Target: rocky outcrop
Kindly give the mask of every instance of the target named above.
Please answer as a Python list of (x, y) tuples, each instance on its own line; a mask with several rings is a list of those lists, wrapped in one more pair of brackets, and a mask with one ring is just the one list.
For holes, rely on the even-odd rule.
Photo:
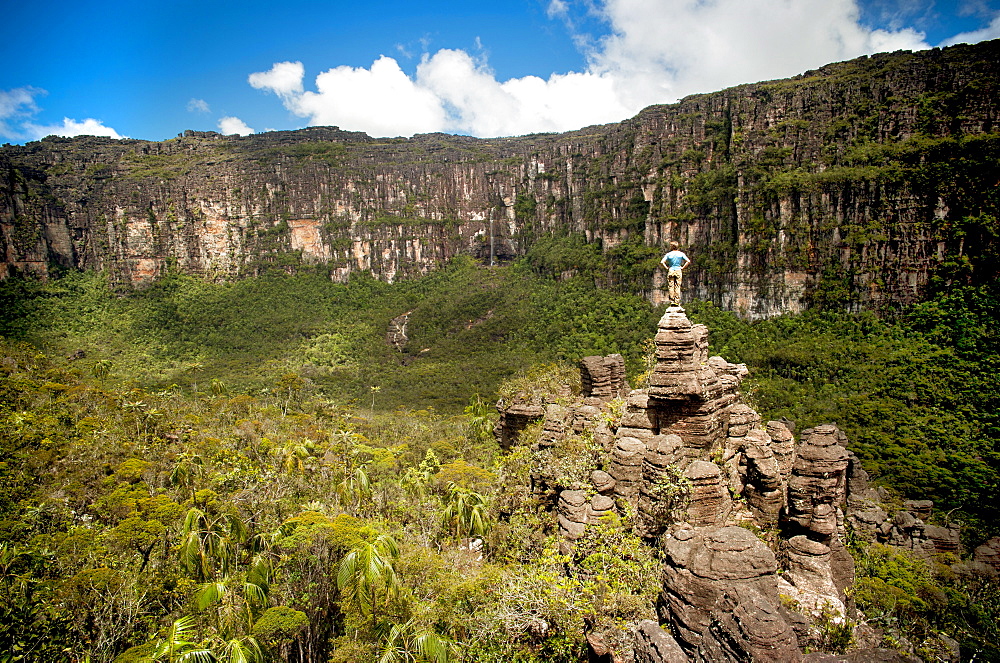
[(697, 527), (710, 527), (724, 524), (732, 511), (732, 502), (725, 482), (722, 476), (719, 466), (714, 463), (700, 460), (690, 464), (684, 472), (684, 478), (690, 482), (687, 513), (687, 522)]
[(712, 621), (704, 636), (694, 661), (712, 663), (720, 661), (772, 661), (776, 663), (797, 662), (801, 657), (795, 633), (783, 616), (778, 604), (755, 592), (743, 597), (739, 592), (726, 594), (714, 611)]
[(606, 357), (588, 356), (581, 360), (581, 392), (584, 398), (592, 398), (602, 402), (626, 396), (628, 391), (625, 379), (625, 369), (624, 358), (618, 354), (613, 354)]
[(639, 439), (632, 437), (621, 437), (617, 441), (612, 453), (611, 462), (607, 472), (615, 479), (614, 493), (617, 498), (635, 507), (637, 503), (643, 475), (643, 464), (647, 446)]
[[(752, 318), (796, 311), (846, 285), (851, 304), (874, 307), (919, 300), (930, 275), (950, 254), (989, 255), (993, 240), (986, 234), (965, 238), (952, 231), (970, 210), (987, 209), (994, 182), (948, 168), (920, 170), (920, 163), (964, 161), (972, 174), (992, 168), (991, 149), (978, 150), (961, 140), (969, 136), (992, 142), (998, 121), (1000, 42), (908, 53), (882, 54), (827, 66), (792, 79), (746, 85), (648, 108), (629, 121), (560, 134), (488, 139), (432, 134), (403, 139), (378, 139), (328, 126), (239, 137), (192, 131), (165, 142), (79, 137), (0, 147), (0, 277), (17, 272), (47, 274), (51, 266), (103, 269), (121, 289), (150, 282), (170, 266), (218, 279), (321, 265), (338, 282), (361, 270), (386, 280), (422, 274), (461, 253), (491, 264), (523, 255), (536, 238), (571, 234), (599, 244), (613, 264), (622, 243), (659, 247), (677, 239), (695, 259), (685, 276), (685, 296), (708, 300)], [(649, 269), (625, 285), (661, 303), (665, 275)], [(976, 278), (995, 278), (995, 268), (983, 265)], [(860, 151), (857, 145), (883, 145), (885, 150)], [(558, 274), (562, 266), (540, 266)], [(614, 281), (615, 269), (600, 277)]]
[[(543, 423), (532, 441), (532, 486), (556, 515), (560, 552), (571, 556), (582, 538), (605, 518), (629, 522), (648, 544), (663, 547), (662, 587), (657, 608), (661, 625), (646, 620), (634, 626), (634, 661), (735, 661), (866, 660), (861, 652), (832, 660), (802, 653), (823, 646), (823, 630), (832, 624), (858, 623), (855, 633), (876, 643), (878, 637), (864, 627), (849, 591), (855, 580), (855, 563), (845, 543), (848, 528), (857, 537), (905, 548), (923, 557), (961, 553), (958, 528), (928, 524), (933, 515), (933, 502), (913, 499), (891, 509), (884, 489), (874, 489), (839, 426), (826, 424), (803, 430), (797, 443), (792, 421), (763, 421), (742, 399), (738, 389), (746, 368), (708, 355), (708, 329), (691, 323), (680, 306), (666, 310), (655, 339), (657, 360), (648, 388), (630, 391), (623, 401), (609, 398), (614, 390), (588, 388), (575, 400), (564, 393), (556, 399), (524, 397), (519, 405), (501, 405), (501, 414), (527, 412)], [(996, 573), (1000, 544), (995, 540), (981, 546), (972, 561), (953, 567), (956, 573)], [(551, 466), (566, 459), (548, 454), (575, 446), (585, 450), (565, 464), (573, 468), (587, 458), (590, 466), (574, 470), (571, 477), (554, 478)], [(597, 376), (619, 360), (589, 356), (580, 366), (591, 385), (606, 383)], [(601, 634), (589, 633), (588, 642), (593, 655), (613, 656)], [(866, 649), (876, 658), (885, 652)]]
[(827, 545), (810, 539), (802, 534), (785, 541), (783, 567), (785, 571), (779, 580), (779, 591), (793, 600), (804, 610), (817, 614), (825, 608), (834, 610), (841, 615), (846, 615), (846, 608), (843, 602), (843, 592), (834, 581), (832, 549)]
[(982, 544), (975, 549), (973, 555), (973, 562), (981, 567), (988, 573), (995, 576), (1000, 574), (1000, 537), (993, 537)]
[(583, 535), (588, 521), (589, 509), (588, 501), (584, 491), (570, 490), (565, 490), (560, 493), (557, 509), (558, 513), (559, 531), (563, 541), (572, 542), (578, 539)]
[[(777, 624), (773, 618), (777, 613), (778, 598), (775, 556), (762, 541), (745, 529), (737, 527), (722, 527), (680, 531), (664, 543), (664, 579), (660, 617), (662, 622), (669, 624), (679, 643), (689, 656), (694, 656), (702, 646), (713, 624), (718, 624), (739, 605), (745, 604), (744, 614), (756, 612), (764, 605), (763, 619), (771, 627), (758, 633), (767, 637), (766, 642), (753, 642), (754, 649), (797, 652), (796, 637), (786, 623)], [(717, 627), (711, 639), (715, 644), (705, 643), (708, 651), (725, 649), (747, 635), (736, 625), (728, 623), (723, 627)]]
[(796, 524), (812, 538), (826, 543), (838, 535), (838, 527), (843, 517), (840, 507), (846, 502), (848, 455), (846, 449), (840, 445), (841, 433), (835, 425), (824, 425), (803, 431), (788, 486), (788, 521)]
[(498, 441), (502, 448), (508, 449), (516, 443), (521, 432), (530, 424), (543, 418), (546, 410), (541, 405), (530, 403), (516, 403), (508, 406), (499, 406), (498, 409), (500, 414), (495, 431), (497, 435)]
[(655, 622), (651, 620), (644, 620), (639, 623), (635, 633), (634, 656), (635, 663), (687, 663), (689, 659), (675, 639)]
[(402, 352), (409, 340), (407, 333), (407, 328), (409, 317), (412, 312), (411, 310), (392, 319), (388, 325), (386, 335), (386, 344), (394, 348), (398, 351)]

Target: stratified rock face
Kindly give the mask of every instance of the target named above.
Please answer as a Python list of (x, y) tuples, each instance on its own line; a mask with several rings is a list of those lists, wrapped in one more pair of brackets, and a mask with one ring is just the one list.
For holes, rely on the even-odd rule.
[(838, 534), (838, 513), (841, 506), (846, 502), (848, 454), (845, 448), (840, 445), (841, 433), (835, 425), (827, 424), (803, 431), (788, 485), (788, 520), (798, 525), (812, 538), (827, 542)]
[(755, 428), (746, 437), (746, 443), (744, 448), (745, 482), (744, 494), (751, 509), (760, 522), (771, 526), (776, 525), (785, 502), (785, 480), (779, 460), (775, 455), (773, 442), (766, 432)]
[(717, 526), (725, 523), (732, 509), (732, 503), (726, 483), (717, 464), (705, 461), (695, 461), (688, 466), (684, 475), (691, 485), (687, 513), (687, 522), (695, 526)]
[(833, 555), (830, 547), (800, 534), (784, 542), (784, 564), (785, 572), (781, 577), (781, 584), (779, 590), (796, 600), (802, 608), (811, 611), (817, 611), (827, 606), (844, 616), (845, 609), (842, 599), (842, 593), (833, 580)]
[(1000, 537), (993, 537), (976, 548), (973, 554), (973, 562), (982, 566), (994, 575), (1000, 575)]
[[(775, 556), (767, 546), (748, 530), (738, 527), (723, 527), (680, 531), (664, 543), (665, 563), (660, 617), (662, 622), (669, 624), (679, 643), (689, 655), (695, 655), (701, 646), (714, 617), (717, 622), (720, 616), (717, 610), (724, 596), (736, 597), (735, 604), (759, 602), (772, 605), (767, 614), (775, 614), (778, 598)], [(794, 636), (787, 625), (783, 628), (769, 630), (779, 639), (771, 643), (776, 650), (787, 645), (789, 634), (793, 644)], [(740, 640), (739, 635), (726, 641)]]
[(768, 661), (774, 663), (788, 663), (800, 661), (801, 657), (796, 636), (790, 625), (785, 621), (776, 603), (755, 592), (743, 596), (744, 592), (737, 591), (723, 597), (712, 616), (712, 621), (704, 636), (694, 660), (706, 663), (716, 663), (722, 661)]
[(413, 311), (410, 311), (392, 319), (388, 325), (386, 336), (386, 343), (399, 351), (403, 351), (409, 340), (407, 333), (407, 328), (409, 316)]
[(540, 405), (528, 403), (516, 403), (505, 407), (497, 406), (500, 416), (496, 425), (495, 431), (498, 441), (502, 448), (507, 449), (511, 448), (517, 441), (521, 432), (530, 424), (543, 418), (546, 410)]
[(612, 457), (608, 472), (615, 480), (614, 492), (617, 497), (635, 506), (637, 502), (642, 478), (644, 457), (646, 450), (646, 445), (638, 439), (633, 437), (623, 437), (618, 439), (612, 453)]
[(589, 508), (588, 500), (584, 491), (564, 490), (559, 494), (558, 507), (558, 518), (560, 534), (563, 539), (571, 542), (576, 540), (583, 535), (588, 520)]
[(625, 366), (623, 357), (619, 354), (613, 354), (606, 357), (594, 356), (588, 356), (581, 360), (581, 393), (586, 398), (594, 398), (600, 401), (606, 401), (627, 395), (627, 385), (625, 379)]
[[(560, 134), (491, 139), (435, 134), (380, 140), (328, 126), (239, 137), (194, 131), (162, 143), (89, 137), (49, 138), (22, 146), (0, 147), (0, 278), (14, 272), (48, 273), (49, 265), (107, 270), (112, 282), (122, 287), (147, 283), (175, 263), (182, 270), (222, 278), (320, 264), (339, 282), (361, 270), (387, 280), (424, 273), (459, 253), (487, 263), (523, 255), (534, 237), (570, 232), (610, 249), (631, 238), (659, 248), (676, 239), (698, 260), (685, 272), (685, 297), (708, 299), (754, 319), (802, 309), (826, 272), (847, 278), (854, 301), (869, 306), (917, 301), (931, 273), (959, 243), (945, 229), (990, 199), (994, 181), (955, 182), (943, 176), (909, 177), (878, 161), (860, 163), (855, 145), (889, 143), (918, 160), (938, 158), (926, 144), (996, 131), (1000, 46), (996, 41), (912, 53), (885, 54), (827, 66), (795, 79), (746, 85), (649, 108), (625, 122)], [(660, 304), (665, 274), (657, 269), (645, 289)], [(974, 160), (978, 156), (956, 140), (946, 152)], [(859, 228), (871, 239), (858, 245)], [(930, 108), (928, 98), (949, 100)], [(964, 252), (990, 250), (965, 244)]]
[(707, 370), (708, 350), (708, 329), (703, 325), (693, 325), (681, 307), (676, 306), (668, 308), (659, 322), (655, 341), (657, 362), (650, 380), (649, 395), (659, 400), (688, 400), (694, 397), (705, 399), (716, 378), (715, 372)]
[(651, 620), (642, 620), (635, 631), (634, 658), (635, 663), (688, 663), (689, 659), (675, 639), (655, 622)]
[(682, 444), (681, 438), (676, 435), (657, 435), (650, 440), (646, 449), (642, 472), (643, 481), (638, 502), (639, 519), (643, 535), (650, 538), (659, 536), (672, 521), (676, 509), (687, 499), (687, 495), (681, 493), (685, 490), (680, 484), (680, 478), (670, 471), (676, 467)]

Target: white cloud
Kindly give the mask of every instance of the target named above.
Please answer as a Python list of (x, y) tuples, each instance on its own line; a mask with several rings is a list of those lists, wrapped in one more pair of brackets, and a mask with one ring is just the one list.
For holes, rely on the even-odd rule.
[(998, 12), (987, 27), (981, 30), (963, 33), (956, 35), (939, 45), (946, 46), (962, 43), (977, 43), (982, 41), (1000, 38), (1000, 12)]
[(311, 125), (334, 125), (380, 137), (439, 131), (495, 136), (566, 130), (625, 119), (650, 104), (671, 103), (690, 93), (708, 92), (743, 83), (787, 77), (821, 65), (881, 51), (929, 49), (923, 34), (909, 27), (896, 30), (872, 29), (861, 24), (857, 0), (602, 0), (549, 0), (546, 13), (574, 32), (573, 5), (587, 12), (598, 11), (609, 31), (597, 40), (589, 34), (571, 34), (589, 62), (585, 71), (499, 80), (482, 55), (478, 58), (462, 50), (443, 49), (423, 56), (413, 75), (407, 75), (393, 58), (382, 56), (368, 68), (341, 66), (319, 73), (313, 90), (306, 90), (302, 62), (279, 62), (268, 71), (249, 75), (251, 86), (276, 93), (287, 108)]
[[(424, 132), (442, 131), (447, 128), (442, 101), (430, 91), (419, 86), (401, 70), (396, 60), (382, 55), (369, 69), (342, 66), (320, 73), (316, 79), (316, 91), (303, 91), (301, 79), (303, 70), (301, 63), (278, 63), (270, 72), (250, 74), (249, 81), (254, 87), (271, 90), (281, 97), (286, 107), (298, 116), (309, 118), (309, 125), (335, 125), (352, 130), (363, 130), (374, 136), (396, 136)], [(290, 75), (296, 65), (298, 70), (297, 91)]]
[(50, 135), (69, 137), (84, 135), (102, 136), (114, 138), (124, 138), (117, 131), (110, 127), (105, 126), (101, 120), (87, 118), (81, 121), (64, 117), (62, 124), (50, 125), (37, 124), (31, 119), (41, 111), (35, 102), (35, 98), (48, 93), (42, 89), (28, 86), (9, 90), (0, 90), (0, 136), (17, 140), (38, 140)]
[(0, 90), (0, 136), (17, 140), (25, 138), (24, 132), (12, 125), (25, 122), (37, 113), (39, 109), (35, 102), (35, 97), (46, 94), (45, 90), (29, 86), (7, 90)]
[(189, 112), (210, 113), (210, 107), (208, 103), (201, 99), (193, 98), (188, 101), (187, 109)]
[(24, 126), (29, 136), (35, 139), (40, 139), (50, 135), (66, 137), (72, 137), (84, 135), (99, 136), (118, 139), (125, 138), (112, 128), (104, 125), (102, 121), (88, 117), (82, 121), (64, 117), (62, 124), (56, 125), (39, 125), (32, 123), (25, 123)]
[(231, 116), (227, 116), (221, 118), (218, 122), (218, 126), (222, 134), (226, 135), (237, 134), (244, 136), (254, 133), (254, 130), (238, 117)]
[(614, 77), (619, 98), (631, 108), (678, 99), (688, 94), (711, 91), (742, 83), (787, 77), (821, 65), (885, 50), (929, 48), (921, 34), (909, 29), (893, 32), (869, 29), (859, 24), (859, 8), (854, 0), (606, 0), (604, 14), (614, 30), (600, 42), (599, 50), (591, 54), (591, 69)]
[(250, 85), (255, 88), (269, 90), (277, 94), (281, 97), (289, 97), (303, 93), (302, 81), (304, 76), (304, 65), (300, 62), (289, 62), (275, 63), (269, 71), (253, 73), (248, 78)]
[(568, 14), (568, 4), (563, 0), (550, 0), (550, 1), (547, 7), (547, 14), (549, 18), (564, 17)]

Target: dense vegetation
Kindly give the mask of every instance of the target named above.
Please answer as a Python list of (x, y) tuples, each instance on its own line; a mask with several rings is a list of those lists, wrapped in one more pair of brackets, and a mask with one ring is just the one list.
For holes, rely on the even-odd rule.
[[(559, 281), (523, 266), (485, 270), (461, 260), (423, 279), (390, 285), (362, 277), (340, 285), (310, 273), (218, 284), (172, 274), (139, 294), (115, 297), (98, 274), (70, 274), (48, 283), (8, 280), (0, 284), (0, 590), (0, 660), (174, 660), (200, 651), (221, 660), (362, 660), (575, 661), (585, 654), (584, 628), (625, 646), (628, 622), (654, 615), (657, 555), (634, 534), (629, 521), (609, 522), (583, 541), (572, 558), (558, 554), (551, 517), (526, 487), (533, 457), (525, 448), (503, 454), (492, 439), (492, 402), (505, 379), (531, 386), (585, 355), (622, 352), (636, 380), (660, 312), (635, 296), (597, 289), (584, 273)], [(687, 307), (692, 318), (710, 325), (714, 352), (751, 366), (750, 398), (766, 418), (787, 417), (802, 427), (837, 420), (877, 480), (902, 496), (933, 498), (940, 513), (969, 524), (970, 545), (996, 532), (998, 485), (998, 292), (986, 285), (951, 291), (892, 317), (819, 311), (751, 324), (701, 302)], [(857, 542), (860, 577), (856, 599), (887, 636), (919, 646), (941, 630), (960, 641), (968, 655), (996, 656), (998, 588), (880, 547)], [(400, 352), (385, 345), (387, 321), (410, 310), (409, 344)], [(485, 539), (483, 552), (467, 549), (475, 536)]]

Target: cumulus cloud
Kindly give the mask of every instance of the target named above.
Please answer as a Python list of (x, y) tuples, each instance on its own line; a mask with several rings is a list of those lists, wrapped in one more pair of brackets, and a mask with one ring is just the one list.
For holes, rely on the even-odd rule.
[(36, 123), (32, 120), (41, 110), (35, 102), (36, 98), (48, 93), (42, 89), (29, 86), (8, 90), (0, 90), (0, 136), (17, 140), (37, 140), (50, 135), (69, 137), (84, 135), (102, 136), (116, 138), (124, 137), (112, 128), (105, 126), (101, 120), (87, 118), (81, 121), (65, 117), (60, 125), (44, 125)]
[(210, 107), (208, 103), (201, 99), (193, 98), (188, 101), (187, 109), (189, 112), (210, 113)]
[(590, 54), (592, 70), (614, 77), (617, 93), (625, 104), (633, 108), (678, 99), (690, 93), (707, 92), (742, 83), (786, 77), (831, 62), (887, 50), (930, 48), (922, 34), (911, 29), (892, 31), (870, 29), (862, 25), (856, 0), (643, 0), (606, 0), (602, 10), (613, 31), (599, 42), (598, 50)]
[(226, 135), (237, 134), (243, 136), (253, 134), (254, 130), (247, 125), (244, 121), (237, 117), (231, 116), (227, 116), (221, 118), (218, 122), (218, 126), (222, 134)]
[(251, 86), (258, 89), (268, 90), (277, 94), (281, 97), (288, 98), (303, 92), (304, 65), (300, 62), (282, 62), (274, 64), (268, 72), (259, 72), (251, 74), (248, 79)]
[(105, 126), (102, 121), (91, 118), (87, 118), (81, 121), (69, 118), (64, 118), (62, 124), (52, 125), (40, 125), (32, 123), (25, 123), (24, 127), (29, 137), (33, 139), (40, 139), (50, 135), (65, 137), (73, 137), (82, 135), (99, 136), (119, 139), (126, 137), (119, 134), (115, 129)]
[[(711, 91), (738, 84), (787, 77), (824, 64), (882, 51), (928, 49), (924, 34), (911, 28), (875, 29), (863, 25), (856, 0), (548, 0), (548, 17), (562, 21), (586, 56), (588, 64), (584, 71), (499, 80), (482, 55), (476, 57), (463, 50), (444, 49), (424, 54), (412, 75), (404, 72), (394, 58), (382, 56), (368, 68), (340, 66), (318, 74), (313, 89), (306, 89), (302, 62), (279, 62), (266, 72), (252, 73), (248, 79), (251, 86), (276, 94), (288, 110), (313, 125), (334, 125), (380, 137), (439, 131), (463, 133), (484, 137), (567, 130), (625, 119), (650, 104), (671, 103), (688, 94)], [(575, 34), (574, 24), (592, 24), (595, 10), (607, 31), (603, 35)], [(591, 21), (574, 22), (573, 11), (584, 12)]]

